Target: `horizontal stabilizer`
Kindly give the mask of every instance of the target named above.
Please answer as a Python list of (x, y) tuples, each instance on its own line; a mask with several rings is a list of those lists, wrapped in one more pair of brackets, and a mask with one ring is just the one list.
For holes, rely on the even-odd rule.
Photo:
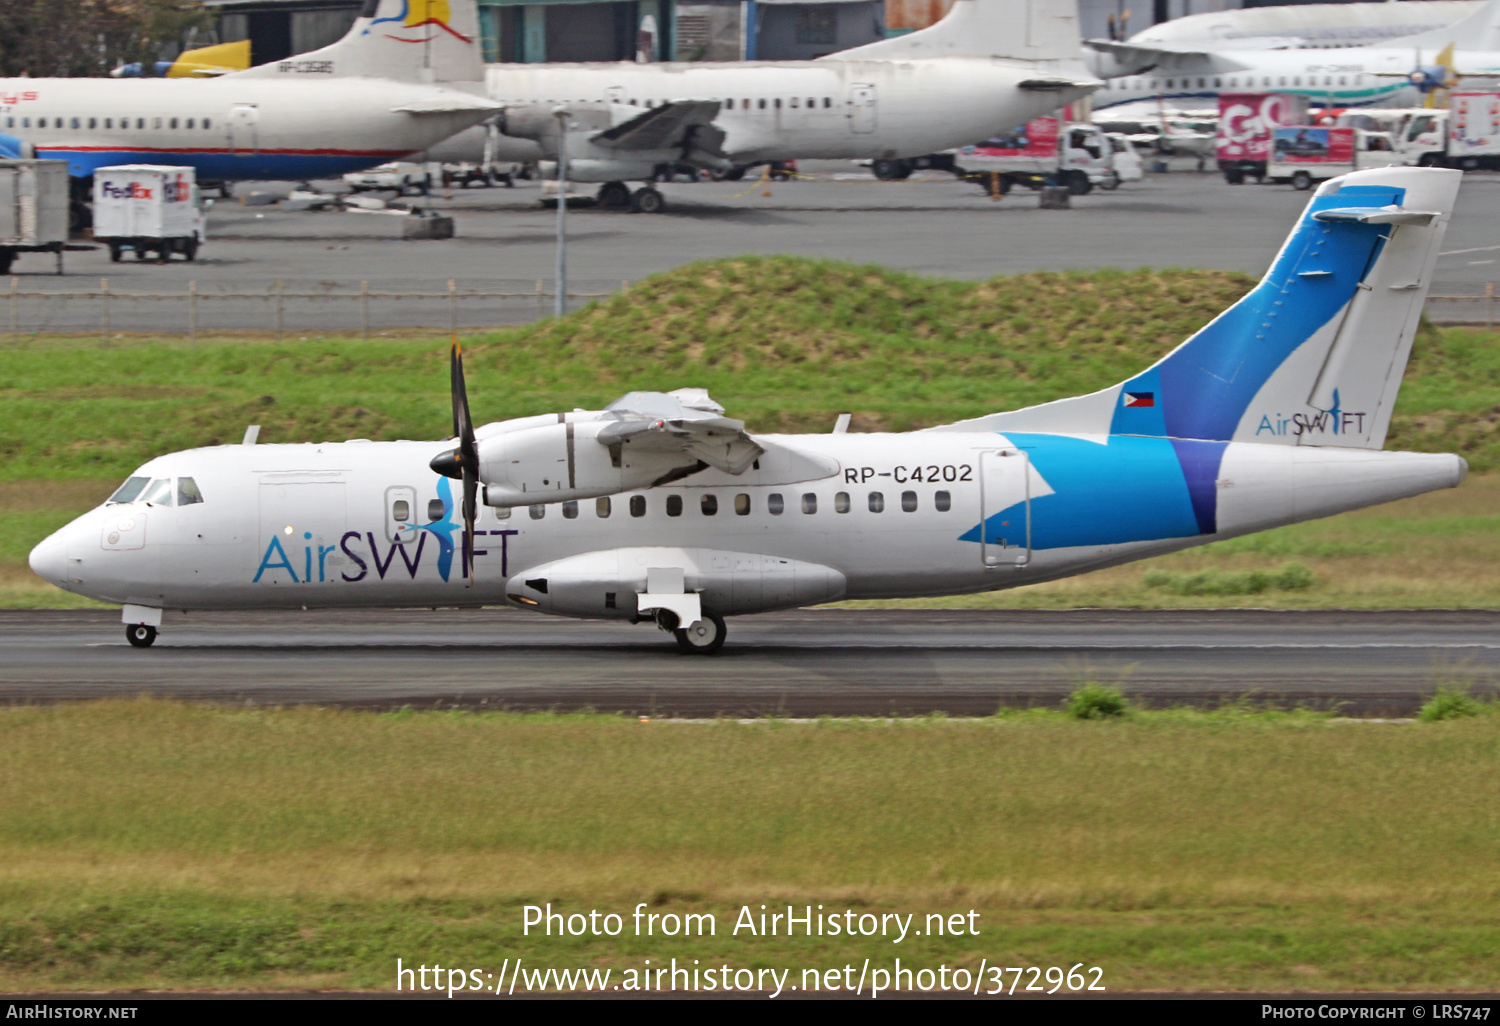
[(1440, 212), (1407, 210), (1397, 207), (1348, 207), (1322, 210), (1313, 213), (1313, 219), (1320, 222), (1374, 224), (1399, 224), (1427, 225), (1440, 216)]

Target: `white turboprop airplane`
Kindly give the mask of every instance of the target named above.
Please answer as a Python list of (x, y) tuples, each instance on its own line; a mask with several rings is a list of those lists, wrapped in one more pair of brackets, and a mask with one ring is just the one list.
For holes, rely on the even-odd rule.
[(1221, 10), (1175, 18), (1136, 32), (1124, 42), (1143, 46), (1198, 47), (1217, 49), (1338, 48), (1387, 44), (1397, 39), (1445, 27), (1474, 13), (1485, 0), (1422, 0), (1418, 2), (1392, 2), (1320, 3)]
[(28, 78), (0, 80), (0, 154), (67, 160), (73, 177), (88, 178), (98, 167), (134, 163), (193, 166), (200, 178), (216, 180), (299, 179), (338, 176), (417, 151), (493, 115), (499, 106), (472, 93), (483, 71), (473, 0), (459, 3), (452, 18), (446, 0), (367, 0), (347, 36), (328, 47), (287, 60), (207, 80), (147, 79)]
[(122, 606), (127, 638), (138, 647), (152, 644), (165, 610), (499, 605), (583, 618), (651, 621), (674, 632), (684, 652), (708, 653), (723, 644), (725, 617), (837, 600), (982, 592), (1043, 581), (1460, 484), (1468, 468), (1460, 456), (1380, 451), (1462, 173), (1431, 168), (1384, 168), (1331, 179), (1319, 188), (1259, 286), (1171, 353), (1125, 382), (1082, 396), (905, 434), (751, 435), (699, 390), (630, 394), (605, 409), (520, 418), (471, 429), (457, 342), (452, 356), (456, 440), (254, 445), (206, 447), (164, 455), (141, 466), (108, 501), (43, 540), (29, 555), (33, 571), (63, 589)]
[(751, 435), (699, 390), (629, 394), (605, 410), (550, 414), (471, 428), (458, 344), (453, 347), (453, 440), (251, 445), (186, 450), (145, 462), (107, 501), (33, 547), (30, 568), (62, 589), (121, 604), (130, 644), (151, 645), (165, 610), (504, 605), (585, 618), (655, 621), (687, 652), (714, 652), (724, 641), (724, 617), (848, 598), (962, 594), (1033, 583), (1459, 484), (1468, 468), (1461, 456), (1381, 451), (1462, 172), (1433, 168), (1383, 168), (1346, 175), (1321, 185), (1259, 286), (1154, 366), (1102, 392), (905, 434)]
[[(1348, 107), (1389, 107), (1420, 106), (1426, 93), (1454, 85), (1453, 77), (1500, 77), (1500, 0), (1490, 0), (1473, 14), (1444, 28), (1372, 45), (1330, 51), (1313, 49), (1250, 50), (1087, 40), (1090, 67), (1107, 82), (1094, 96), (1095, 109), (1156, 98), (1180, 106), (1215, 103), (1221, 93), (1277, 92), (1305, 95), (1313, 106)], [(1444, 50), (1452, 46), (1452, 67), (1446, 65)]]
[[(564, 107), (570, 114), (568, 178), (575, 181), (605, 183), (599, 195), (603, 204), (656, 212), (664, 206), (660, 192), (647, 186), (632, 194), (624, 182), (650, 181), (661, 164), (683, 163), (722, 171), (755, 163), (803, 158), (891, 159), (935, 152), (990, 136), (1090, 94), (1100, 83), (1082, 63), (1075, 0), (956, 0), (946, 17), (929, 28), (810, 61), (489, 65), (486, 80), (488, 95), (505, 106), (499, 140), (488, 140), (494, 159), (556, 161), (562, 134), (556, 110)], [(472, 130), (429, 153), (435, 159), (482, 160), (488, 143), (482, 130)]]

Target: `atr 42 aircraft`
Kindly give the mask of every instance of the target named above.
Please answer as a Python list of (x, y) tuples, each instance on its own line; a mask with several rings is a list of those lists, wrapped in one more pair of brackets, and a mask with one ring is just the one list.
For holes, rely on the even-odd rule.
[[(661, 193), (649, 187), (631, 193), (624, 182), (652, 180), (659, 165), (676, 163), (723, 171), (761, 162), (811, 158), (888, 159), (930, 153), (990, 136), (1087, 95), (1100, 84), (1082, 62), (1075, 0), (956, 0), (948, 14), (932, 27), (810, 61), (489, 65), (486, 82), (488, 95), (505, 106), (498, 143), (489, 150), (495, 159), (530, 160), (545, 156), (544, 175), (552, 178), (562, 136), (557, 108), (569, 111), (568, 178), (601, 184), (601, 203), (649, 211), (662, 209)], [(487, 152), (484, 132), (476, 129), (428, 154), (434, 158), (479, 160)]]
[(754, 435), (699, 390), (629, 394), (605, 409), (533, 416), (471, 428), (458, 345), (453, 352), (454, 441), (221, 446), (176, 452), (145, 463), (110, 499), (35, 546), (29, 564), (43, 578), (75, 593), (122, 605), (127, 638), (138, 647), (152, 644), (164, 610), (512, 605), (543, 613), (658, 624), (689, 654), (716, 651), (729, 616), (845, 599), (974, 593), (1047, 580), (1460, 484), (1468, 468), (1460, 456), (1381, 451), (1461, 172), (1441, 169), (1387, 168), (1349, 174), (1321, 185), (1258, 287), (1171, 353), (1131, 379), (1090, 394), (906, 434)]
[(1235, 9), (1188, 15), (1166, 21), (1131, 35), (1125, 42), (1136, 46), (1203, 47), (1214, 49), (1334, 48), (1387, 44), (1397, 39), (1445, 27), (1472, 14), (1483, 5), (1484, 0), (1421, 0), (1417, 2), (1394, 2), (1321, 3)]
[(1337, 107), (1389, 107), (1420, 106), (1426, 93), (1453, 86), (1460, 77), (1500, 77), (1500, 0), (1490, 0), (1473, 14), (1444, 28), (1372, 45), (1330, 51), (1311, 49), (1254, 50), (1087, 40), (1090, 67), (1108, 81), (1094, 96), (1095, 109), (1159, 97), (1178, 106), (1213, 105), (1220, 93), (1273, 92), (1306, 95), (1311, 105)]
[(493, 115), (499, 105), (445, 83), (476, 82), (483, 72), (472, 0), (457, 5), (459, 16), (449, 17), (447, 0), (369, 0), (346, 37), (325, 48), (284, 61), (209, 79), (0, 79), (0, 154), (67, 160), (73, 176), (86, 179), (100, 166), (140, 163), (193, 166), (200, 178), (213, 180), (298, 179), (333, 176), (374, 165), (421, 149)]

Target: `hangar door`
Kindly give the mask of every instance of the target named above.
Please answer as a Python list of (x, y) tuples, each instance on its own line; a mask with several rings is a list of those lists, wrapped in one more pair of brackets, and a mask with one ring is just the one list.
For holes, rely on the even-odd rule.
[(1030, 562), (1031, 550), (1031, 535), (1029, 481), (1029, 461), (1025, 450), (1010, 449), (980, 453), (981, 507), (980, 536), (982, 560), (985, 566), (1023, 566)]

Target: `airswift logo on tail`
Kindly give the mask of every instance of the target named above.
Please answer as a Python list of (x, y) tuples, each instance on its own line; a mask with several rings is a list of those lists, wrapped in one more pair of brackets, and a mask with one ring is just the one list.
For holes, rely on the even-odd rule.
[(366, 35), (378, 25), (394, 23), (402, 30), (410, 31), (412, 35), (396, 35), (390, 29), (382, 30), (386, 38), (401, 42), (416, 43), (428, 42), (438, 38), (438, 32), (444, 32), (465, 43), (473, 43), (472, 39), (457, 32), (449, 25), (451, 14), (448, 0), (403, 0), (400, 13), (393, 16), (374, 19), (365, 31)]

